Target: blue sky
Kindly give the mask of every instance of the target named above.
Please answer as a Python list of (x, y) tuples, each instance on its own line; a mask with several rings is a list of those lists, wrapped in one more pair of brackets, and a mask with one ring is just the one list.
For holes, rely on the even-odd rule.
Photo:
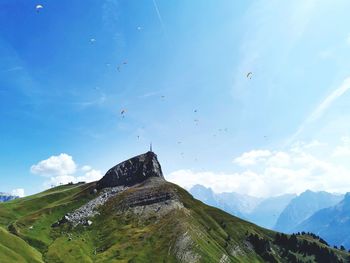
[[(14, 189), (24, 189), (26, 194), (34, 193), (54, 184), (71, 180), (98, 178), (116, 163), (148, 150), (150, 141), (161, 162), (167, 178), (187, 188), (196, 183), (213, 187), (215, 191), (234, 191), (260, 196), (268, 196), (291, 192), (300, 192), (306, 189), (342, 192), (350, 191), (350, 184), (344, 184), (348, 179), (350, 150), (349, 135), (350, 118), (349, 100), (350, 36), (348, 13), (350, 3), (345, 0), (330, 1), (300, 0), (283, 2), (275, 0), (235, 1), (171, 1), (165, 0), (121, 1), (113, 0), (55, 1), (3, 0), (0, 4), (0, 191), (10, 192)], [(34, 8), (37, 4), (44, 6), (38, 13)], [(249, 71), (253, 73), (251, 80), (245, 76)], [(123, 117), (120, 113), (123, 109), (127, 110)]]

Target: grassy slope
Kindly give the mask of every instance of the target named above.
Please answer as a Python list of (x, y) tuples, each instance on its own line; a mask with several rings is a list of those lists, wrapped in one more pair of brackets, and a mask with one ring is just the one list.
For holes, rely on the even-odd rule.
[[(248, 234), (256, 234), (271, 241), (274, 237), (275, 232), (267, 230), (232, 216), (220, 210), (206, 205), (196, 200), (180, 187), (169, 183), (163, 186), (167, 190), (176, 192), (188, 210), (175, 210), (160, 219), (156, 214), (147, 219), (143, 220), (131, 213), (118, 213), (116, 208), (123, 199), (123, 195), (128, 195), (128, 191), (108, 202), (101, 210), (101, 214), (92, 220), (93, 224), (88, 227), (80, 226), (72, 230), (68, 225), (53, 228), (50, 226), (66, 213), (73, 210), (94, 197), (90, 194), (93, 184), (61, 186), (36, 195), (0, 204), (0, 226), (8, 229), (23, 239), (23, 240), (3, 230), (3, 239), (0, 238), (0, 253), (3, 257), (1, 262), (40, 262), (41, 254), (45, 262), (159, 262), (160, 258), (167, 262), (177, 262), (173, 252), (176, 251), (177, 240), (185, 233), (194, 241), (193, 251), (201, 256), (201, 262), (217, 262), (225, 254), (234, 262), (262, 262), (262, 258), (244, 244)], [(17, 249), (2, 248), (7, 243), (7, 239), (11, 240)], [(26, 261), (25, 255), (32, 255), (40, 261)], [(17, 258), (19, 254), (24, 258), (22, 261)], [(277, 254), (279, 247), (273, 247)]]
[(41, 254), (36, 250), (30, 246), (24, 241), (18, 237), (10, 233), (6, 230), (0, 227), (0, 262), (19, 262), (17, 263), (26, 262), (31, 262), (36, 263), (43, 262)]
[[(0, 204), (0, 226), (7, 229), (12, 233), (26, 241), (30, 245), (42, 253), (45, 253), (52, 242), (51, 231), (51, 225), (60, 218), (68, 211), (75, 209), (93, 197), (88, 194), (90, 185), (70, 185), (62, 186), (31, 196)], [(19, 247), (23, 246), (19, 243)]]

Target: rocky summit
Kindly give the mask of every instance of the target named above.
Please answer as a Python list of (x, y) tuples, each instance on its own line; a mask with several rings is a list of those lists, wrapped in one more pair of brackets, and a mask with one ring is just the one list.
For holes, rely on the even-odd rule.
[(151, 177), (156, 177), (164, 179), (160, 164), (155, 153), (149, 150), (147, 153), (136, 156), (121, 163), (115, 166), (108, 170), (104, 177), (97, 183), (97, 189), (101, 189), (109, 187), (124, 186), (131, 186), (142, 182)]

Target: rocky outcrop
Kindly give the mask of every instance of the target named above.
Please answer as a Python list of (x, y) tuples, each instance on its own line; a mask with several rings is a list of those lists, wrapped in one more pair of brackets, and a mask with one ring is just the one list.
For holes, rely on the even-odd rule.
[[(172, 204), (172, 200), (177, 199), (175, 193), (164, 191), (160, 191), (160, 186), (166, 182), (163, 176), (160, 164), (155, 153), (150, 151), (137, 156), (123, 162), (111, 168), (101, 180), (96, 184), (96, 188), (91, 192), (98, 195), (93, 199), (73, 212), (68, 213), (60, 220), (53, 225), (54, 227), (64, 223), (69, 223), (75, 226), (80, 224), (87, 225), (89, 220), (87, 220), (99, 214), (98, 209), (110, 199), (130, 188), (135, 189), (129, 193), (118, 206), (118, 211), (125, 211), (130, 208), (139, 207), (144, 207), (158, 203), (167, 205)], [(151, 209), (160, 210), (160, 206)]]
[(148, 187), (148, 185), (153, 184), (153, 182), (147, 182), (147, 186), (143, 186), (143, 187), (133, 189), (133, 191), (129, 193), (125, 197), (118, 205), (120, 210), (126, 210), (133, 207), (140, 206), (144, 206), (151, 205), (155, 203), (165, 202), (168, 201), (173, 200), (177, 200), (178, 198), (176, 194), (170, 191), (165, 190), (160, 187)]
[(51, 226), (56, 227), (65, 223), (71, 223), (74, 227), (80, 224), (87, 225), (91, 225), (92, 221), (88, 220), (90, 218), (95, 216), (99, 214), (98, 208), (103, 205), (111, 198), (115, 196), (127, 188), (120, 186), (119, 187), (107, 188), (102, 190), (102, 192), (98, 196), (79, 208), (72, 212), (67, 214), (60, 220)]
[(148, 152), (137, 156), (123, 162), (115, 166), (108, 171), (105, 175), (97, 184), (97, 189), (101, 189), (109, 187), (124, 186), (132, 186), (136, 184), (140, 183), (151, 177), (156, 177), (164, 179), (160, 164), (157, 159), (157, 155), (150, 151)]

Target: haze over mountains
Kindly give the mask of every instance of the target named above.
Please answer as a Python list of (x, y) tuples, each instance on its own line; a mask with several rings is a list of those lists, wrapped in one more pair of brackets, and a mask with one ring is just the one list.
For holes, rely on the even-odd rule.
[(274, 227), (279, 215), (288, 204), (292, 198), (297, 195), (290, 194), (269, 198), (264, 199), (236, 193), (214, 193), (211, 188), (207, 188), (201, 185), (194, 185), (189, 191), (194, 197), (208, 204), (219, 208), (231, 214), (248, 220), (261, 226), (271, 229)]
[(282, 231), (286, 233), (291, 233), (296, 231), (295, 227), (311, 216), (316, 212), (321, 209), (325, 208), (330, 207), (338, 203), (343, 199), (343, 195), (338, 195), (325, 192), (314, 192), (307, 190), (292, 200), (291, 201), (281, 214), (278, 219), (276, 225), (274, 229), (278, 231)]
[(312, 232), (320, 236), (326, 240), (329, 244), (334, 245), (340, 246), (342, 245), (347, 248), (350, 248), (350, 193), (347, 193), (342, 201), (335, 205), (331, 207), (319, 210), (307, 219), (294, 228), (298, 231), (307, 231)]
[[(0, 204), (0, 262), (157, 262), (224, 262), (343, 262), (349, 259), (350, 255), (345, 251), (328, 247), (317, 236), (303, 235), (286, 235), (265, 229), (198, 201), (182, 188), (165, 180), (156, 155), (151, 151), (122, 162), (110, 169), (100, 181), (86, 184), (82, 183), (59, 186), (40, 193)], [(224, 195), (223, 200), (227, 197), (241, 198), (243, 204), (233, 209), (250, 211), (255, 204), (251, 198), (233, 195)]]
[[(349, 194), (346, 195), (344, 200), (344, 195), (325, 192), (315, 192), (308, 190), (299, 195), (293, 194), (288, 194), (264, 199), (233, 193), (214, 193), (212, 190), (201, 185), (195, 185), (189, 191), (195, 197), (209, 205), (217, 207), (227, 212), (245, 219), (258, 225), (286, 233), (307, 232), (311, 232), (320, 236), (332, 245), (350, 247), (348, 236), (350, 223), (347, 218), (350, 218), (350, 209)], [(228, 198), (222, 198), (223, 195)]]
[(219, 208), (234, 215), (239, 216), (259, 225), (271, 229), (274, 227), (280, 214), (289, 203), (297, 195), (289, 194), (264, 199), (236, 193), (214, 193), (211, 188), (207, 188), (201, 185), (195, 185), (189, 190), (192, 195), (205, 203)]

